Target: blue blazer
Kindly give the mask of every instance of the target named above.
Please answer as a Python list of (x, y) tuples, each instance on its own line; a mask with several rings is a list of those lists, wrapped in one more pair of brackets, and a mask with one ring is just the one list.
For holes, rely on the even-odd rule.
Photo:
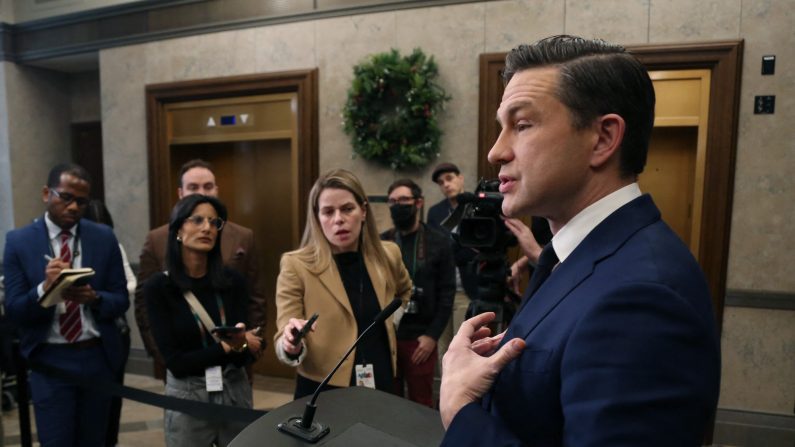
[[(45, 341), (55, 314), (55, 307), (44, 309), (38, 303), (37, 287), (44, 280), (46, 261), (43, 255), (51, 255), (51, 248), (45, 223), (43, 217), (29, 225), (7, 233), (4, 255), (4, 266), (6, 297), (5, 305), (8, 316), (19, 327), (21, 351), (28, 358), (35, 358), (36, 348)], [(111, 368), (116, 370), (122, 365), (122, 339), (113, 319), (124, 314), (129, 306), (129, 299), (119, 246), (116, 237), (108, 226), (81, 219), (78, 228), (81, 250), (81, 266), (92, 267), (96, 272), (89, 285), (102, 297), (98, 306), (89, 306), (100, 333), (102, 344)]]
[(685, 245), (660, 218), (660, 213), (647, 194), (623, 206), (598, 225), (554, 272), (511, 322), (504, 341), (517, 337), (526, 340), (527, 348), (503, 369), (482, 402), (467, 405), (452, 419), (443, 446), (496, 446), (517, 445), (552, 446), (699, 446), (717, 404), (720, 376), (719, 339), (707, 285), (703, 273)]

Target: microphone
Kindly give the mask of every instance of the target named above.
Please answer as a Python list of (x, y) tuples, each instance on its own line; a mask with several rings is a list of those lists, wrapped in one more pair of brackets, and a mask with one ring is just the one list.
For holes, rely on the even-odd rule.
[(321, 390), (330, 380), (345, 360), (358, 345), (361, 340), (367, 335), (372, 328), (379, 324), (381, 324), (401, 306), (402, 301), (399, 297), (395, 297), (374, 319), (372, 323), (365, 329), (339, 361), (333, 369), (318, 386), (311, 399), (307, 404), (302, 416), (294, 416), (277, 425), (278, 430), (304, 440), (311, 443), (315, 443), (329, 433), (330, 429), (328, 425), (318, 422), (313, 422), (314, 417), (317, 407), (315, 403)]

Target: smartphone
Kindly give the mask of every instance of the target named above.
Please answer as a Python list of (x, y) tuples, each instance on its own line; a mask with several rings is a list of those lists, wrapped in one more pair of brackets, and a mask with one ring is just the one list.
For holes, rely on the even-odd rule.
[(297, 346), (300, 343), (301, 339), (307, 335), (311, 329), (312, 326), (318, 318), (320, 314), (314, 313), (300, 331), (293, 328), (292, 334), (295, 339), (293, 344)]
[(222, 338), (230, 338), (234, 334), (242, 333), (245, 329), (243, 327), (231, 326), (217, 326), (211, 331)]

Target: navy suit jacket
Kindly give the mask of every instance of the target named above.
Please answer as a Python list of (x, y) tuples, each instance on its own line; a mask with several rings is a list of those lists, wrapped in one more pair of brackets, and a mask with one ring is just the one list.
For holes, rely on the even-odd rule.
[(507, 445), (553, 446), (699, 446), (717, 403), (720, 375), (719, 340), (707, 284), (699, 267), (685, 245), (660, 218), (660, 213), (647, 194), (621, 207), (598, 225), (553, 273), (513, 319), (503, 341), (522, 337), (528, 347), (503, 369), (482, 401), (465, 406), (454, 418), (446, 434), (444, 446)]
[[(9, 317), (19, 327), (21, 351), (27, 358), (35, 358), (36, 348), (45, 341), (55, 314), (55, 306), (45, 309), (38, 304), (37, 286), (44, 280), (46, 261), (44, 256), (52, 253), (44, 217), (29, 225), (7, 233), (4, 255), (4, 266), (6, 297), (6, 310)], [(124, 313), (130, 305), (119, 245), (111, 228), (81, 218), (78, 228), (81, 251), (81, 265), (96, 270), (89, 284), (102, 297), (98, 306), (86, 306), (93, 314), (110, 367), (116, 370), (122, 365), (122, 338), (113, 320)]]

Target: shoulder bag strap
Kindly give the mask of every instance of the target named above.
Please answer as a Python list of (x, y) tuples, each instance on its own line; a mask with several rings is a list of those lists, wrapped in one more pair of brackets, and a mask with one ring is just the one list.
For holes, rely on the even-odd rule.
[(183, 294), (186, 300), (195, 314), (197, 315), (207, 331), (208, 331), (216, 342), (221, 342), (220, 338), (213, 332), (215, 325), (212, 320), (194, 294), (190, 290), (186, 290)]

